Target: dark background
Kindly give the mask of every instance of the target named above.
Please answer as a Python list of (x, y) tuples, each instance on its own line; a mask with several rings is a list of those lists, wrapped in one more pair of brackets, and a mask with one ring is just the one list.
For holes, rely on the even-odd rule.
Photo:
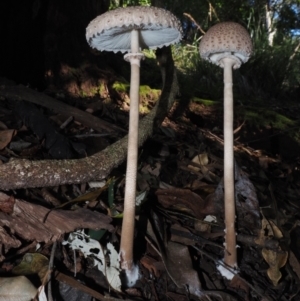
[(109, 1), (85, 0), (13, 0), (13, 1), (0, 1), (0, 25), (1, 35), (0, 58), (0, 76), (8, 78), (22, 84), (28, 85), (34, 88), (43, 89), (49, 84), (49, 74), (51, 74), (51, 80), (57, 76), (62, 63), (67, 63), (71, 66), (80, 64), (83, 59), (87, 56), (90, 50), (85, 39), (85, 29), (89, 22), (98, 15), (108, 10), (109, 5)]

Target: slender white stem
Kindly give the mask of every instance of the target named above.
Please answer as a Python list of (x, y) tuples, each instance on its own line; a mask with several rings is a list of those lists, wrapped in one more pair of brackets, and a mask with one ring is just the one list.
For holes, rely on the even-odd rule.
[(225, 214), (225, 252), (224, 263), (233, 268), (237, 267), (236, 243), (235, 220), (235, 203), (234, 180), (234, 163), (233, 140), (233, 96), (232, 85), (233, 87), (232, 78), (232, 67), (235, 61), (229, 58), (223, 58), (224, 70), (224, 192)]
[(138, 30), (132, 30), (131, 37), (131, 53), (127, 55), (126, 59), (130, 60), (131, 66), (130, 97), (129, 129), (126, 177), (124, 207), (120, 250), (121, 268), (128, 271), (133, 269), (133, 248), (134, 236), (135, 214), (136, 184), (138, 153), (138, 135), (139, 113), (139, 95), (140, 73), (140, 56), (136, 55), (139, 51)]
[(138, 48), (140, 48), (139, 43), (139, 31), (135, 29), (134, 28), (131, 32), (131, 53), (138, 53), (140, 49)]

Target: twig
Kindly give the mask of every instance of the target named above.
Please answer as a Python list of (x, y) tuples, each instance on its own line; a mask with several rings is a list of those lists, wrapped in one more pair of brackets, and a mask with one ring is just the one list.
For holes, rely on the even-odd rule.
[(209, 5), (210, 10), (209, 8), (210, 14), (209, 12), (210, 18), (211, 21), (211, 10), (213, 12), (218, 22), (220, 22), (220, 20), (216, 12), (216, 11), (210, 1), (207, 1)]
[[(237, 274), (235, 274), (235, 277), (239, 278), (239, 279), (252, 289), (252, 290), (256, 292), (256, 294), (263, 298), (263, 300), (271, 300), (266, 296), (265, 296), (262, 294), (252, 285), (246, 280)], [(212, 256), (205, 251), (204, 251), (199, 248), (195, 246), (191, 246), (195, 249), (213, 261), (216, 262), (218, 261), (219, 264), (230, 271), (232, 270), (228, 269), (228, 266), (223, 263)]]
[(233, 131), (234, 135), (235, 134), (240, 131), (244, 124), (245, 124), (246, 120), (244, 120), (240, 126)]
[(74, 120), (73, 116), (68, 117), (62, 124), (61, 123), (60, 129), (63, 129), (67, 127), (67, 125), (68, 125)]
[(48, 282), (48, 301), (53, 301), (52, 290), (52, 273), (54, 265), (54, 257), (57, 245), (57, 242), (55, 241), (52, 246), (51, 255), (50, 254), (49, 265)]
[(186, 13), (183, 13), (183, 15), (190, 19), (196, 26), (199, 31), (203, 34), (205, 34), (205, 32), (201, 27), (190, 14)]

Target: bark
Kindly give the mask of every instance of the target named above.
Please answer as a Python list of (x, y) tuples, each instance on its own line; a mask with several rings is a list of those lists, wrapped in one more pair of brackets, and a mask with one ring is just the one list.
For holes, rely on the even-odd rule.
[[(79, 228), (88, 228), (97, 230), (102, 229), (106, 229), (109, 231), (113, 231), (113, 227), (111, 224), (111, 218), (98, 212), (87, 209), (81, 208), (77, 210), (54, 210), (49, 213), (49, 209), (39, 205), (33, 204), (16, 199), (14, 206), (13, 212), (11, 215), (0, 211), (0, 235), (1, 241), (0, 245), (2, 250), (6, 253), (9, 249), (21, 246), (22, 240), (40, 242), (54, 242), (62, 238), (63, 234), (71, 232)], [(5, 258), (0, 251), (0, 262)]]
[[(52, 160), (32, 161), (24, 159), (12, 159), (7, 163), (0, 166), (0, 189), (6, 190), (22, 188), (55, 186), (65, 184), (71, 184), (87, 182), (93, 180), (100, 180), (108, 176), (113, 168), (117, 167), (126, 158), (128, 137), (125, 137), (111, 145), (102, 151), (92, 156), (86, 158), (74, 160)], [(166, 75), (164, 87), (159, 102), (155, 107), (140, 123), (138, 145), (142, 146), (145, 141), (151, 136), (156, 126), (160, 124), (173, 103), (178, 90), (177, 79), (170, 48), (165, 48), (158, 52), (158, 60), (162, 69), (162, 73)]]

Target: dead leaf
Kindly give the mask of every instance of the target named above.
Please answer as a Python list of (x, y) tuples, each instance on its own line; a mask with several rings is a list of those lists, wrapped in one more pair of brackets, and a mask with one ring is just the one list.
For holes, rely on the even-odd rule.
[(10, 130), (4, 130), (0, 131), (0, 150), (4, 149), (11, 141), (12, 137), (16, 134), (16, 131), (12, 129), (8, 129)]
[[(196, 155), (191, 161), (194, 163), (201, 165), (202, 167), (208, 164), (209, 163), (208, 154), (206, 153), (203, 153)], [(197, 172), (201, 170), (201, 169), (202, 168), (191, 165), (188, 165), (188, 168), (192, 170)]]
[[(235, 166), (235, 193), (237, 197), (236, 200), (236, 207), (237, 217), (238, 223), (245, 227), (250, 228), (253, 232), (261, 228), (261, 221), (259, 208), (259, 204), (255, 188), (248, 176), (236, 163)], [(222, 214), (224, 210), (224, 181), (221, 181), (218, 185), (214, 193), (207, 196), (205, 200), (209, 203), (218, 204), (219, 208), (218, 214)]]
[(273, 236), (278, 239), (284, 238), (283, 237), (283, 235), (281, 231), (272, 220), (269, 220), (269, 223), (272, 230)]
[(256, 239), (255, 238), (255, 243), (261, 246), (264, 246), (266, 240), (271, 238), (273, 235), (272, 230), (268, 221), (264, 216), (262, 213), (262, 215), (261, 228)]
[(246, 172), (241, 169), (236, 163), (235, 166), (235, 189), (238, 199), (236, 200), (238, 217), (239, 219), (243, 220), (243, 223), (253, 230), (260, 229), (261, 225), (260, 211), (259, 207), (259, 203), (255, 187), (250, 180)]
[(49, 265), (49, 261), (47, 257), (39, 253), (26, 253), (23, 257), (22, 261), (16, 266), (12, 269), (13, 274), (18, 275), (27, 275), (38, 274), (38, 275), (40, 279), (42, 283), (44, 281), (43, 280), (48, 271)]
[(186, 214), (188, 214), (197, 218), (202, 219), (207, 215), (211, 214), (213, 215), (219, 211), (218, 207), (216, 203), (213, 199), (211, 201), (205, 201), (197, 194), (187, 189), (173, 188), (169, 189), (157, 189), (156, 193), (159, 203), (165, 208), (170, 210), (174, 210)]
[(202, 296), (201, 288), (201, 284), (196, 271), (194, 270), (190, 254), (187, 246), (178, 243), (172, 242), (168, 242), (167, 247), (167, 254), (166, 258), (163, 258), (166, 268), (170, 277), (179, 288), (187, 288), (190, 293), (197, 296)]
[(151, 273), (157, 278), (160, 277), (162, 269), (160, 269), (157, 267), (157, 263), (159, 263), (154, 259), (148, 256), (143, 256), (140, 261), (141, 264)]
[(288, 257), (288, 252), (284, 251), (276, 251), (269, 249), (263, 248), (262, 251), (262, 255), (264, 259), (265, 259), (269, 266), (269, 269), (267, 270), (267, 274), (269, 278), (272, 282), (275, 287), (278, 283), (281, 278), (282, 274), (281, 275), (280, 268), (282, 268), (286, 264)]
[(279, 239), (283, 237), (283, 235), (279, 228), (275, 225), (275, 223), (270, 220), (267, 220), (263, 214), (261, 212), (262, 217), (261, 224), (261, 228), (256, 239), (255, 238), (255, 243), (261, 246), (265, 246), (267, 241), (272, 239), (274, 238)]

